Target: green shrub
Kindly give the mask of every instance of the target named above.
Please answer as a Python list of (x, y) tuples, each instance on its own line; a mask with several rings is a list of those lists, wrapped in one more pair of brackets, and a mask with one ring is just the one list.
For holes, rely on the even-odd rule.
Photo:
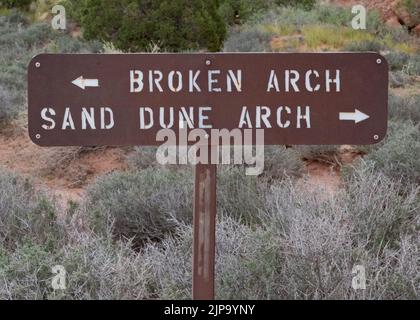
[(181, 171), (177, 172), (159, 168), (150, 168), (142, 171), (130, 172), (116, 172), (100, 177), (88, 188), (88, 201), (86, 211), (90, 225), (99, 234), (107, 235), (111, 233), (117, 238), (124, 238), (133, 239), (136, 246), (141, 245), (144, 241), (162, 239), (167, 233), (172, 232), (177, 221), (192, 221), (192, 198), (193, 175), (188, 171)]
[[(51, 249), (45, 246), (31, 242), (27, 242), (22, 244), (17, 244), (15, 250), (8, 252), (4, 251), (0, 253), (0, 299), (25, 299), (29, 300), (40, 299), (46, 299), (52, 290), (51, 283), (52, 274), (51, 269), (56, 264), (54, 261), (55, 254), (51, 252)], [(0, 246), (0, 251), (3, 249)]]
[(397, 88), (404, 87), (413, 83), (413, 79), (409, 75), (404, 72), (400, 71), (392, 71), (390, 72), (389, 73), (389, 84), (391, 88)]
[(48, 52), (57, 53), (99, 53), (103, 52), (103, 47), (102, 43), (96, 40), (88, 42), (81, 40), (77, 38), (68, 37), (67, 35), (57, 36), (56, 40), (50, 43), (47, 48)]
[(420, 75), (420, 57), (418, 54), (414, 54), (410, 55), (406, 53), (398, 52), (392, 52), (388, 54), (387, 53), (386, 57), (389, 64), (391, 70), (396, 71), (394, 70), (399, 70), (409, 75)]
[[(346, 189), (327, 197), (322, 191), (308, 192), (288, 180), (281, 181), (265, 192), (263, 210), (260, 216), (260, 224), (247, 226), (233, 218), (219, 213), (217, 222), (216, 279), (216, 297), (220, 299), (418, 299), (419, 247), (418, 231), (420, 227), (419, 202), (419, 190), (415, 188), (408, 189), (397, 182), (391, 180), (371, 166), (359, 167), (348, 176)], [(52, 251), (42, 245), (26, 242), (8, 253), (0, 245), (0, 298), (9, 299), (188, 299), (191, 295), (191, 279), (192, 225), (175, 222), (174, 231), (158, 242), (148, 242), (137, 252), (132, 250), (132, 242), (109, 241), (86, 232), (74, 231), (70, 241)], [(51, 267), (58, 264), (63, 265), (67, 273), (67, 290), (51, 290)], [(363, 292), (352, 289), (351, 283), (353, 266), (362, 264), (366, 269), (367, 287)]]
[(269, 43), (271, 39), (271, 35), (269, 33), (252, 28), (247, 28), (237, 31), (232, 31), (225, 42), (223, 51), (228, 52), (264, 52), (271, 51)]
[(411, 55), (411, 56), (409, 60), (405, 66), (404, 65), (403, 71), (410, 75), (419, 76), (420, 74), (420, 55), (419, 54)]
[(16, 95), (11, 94), (10, 90), (6, 90), (3, 86), (4, 85), (0, 85), (0, 124), (3, 124), (8, 122), (15, 117), (17, 113), (15, 108), (14, 110), (12, 102), (13, 104), (14, 96)]
[(317, 21), (324, 24), (335, 25), (346, 26), (350, 26), (353, 18), (353, 14), (352, 14), (350, 9), (337, 6), (318, 5), (315, 9), (315, 13), (317, 17)]
[(139, 1), (135, 0), (121, 1), (113, 0), (105, 2), (97, 0), (87, 0), (83, 1), (69, 2), (69, 10), (75, 20), (80, 23), (83, 29), (83, 34), (86, 39), (96, 39), (113, 42), (116, 48), (126, 51), (145, 51), (152, 42), (160, 43), (163, 48), (172, 51), (179, 51), (205, 48), (211, 51), (218, 51), (221, 47), (226, 34), (225, 24), (217, 12), (216, 2), (200, 0), (196, 1), (180, 0)]
[(40, 191), (36, 191), (30, 181), (11, 172), (1, 169), (0, 174), (0, 245), (6, 248), (12, 248), (22, 241), (28, 240), (53, 247), (59, 245), (60, 238), (62, 235), (62, 225), (58, 222), (56, 208)]
[[(343, 209), (348, 211), (352, 217), (357, 231), (357, 242), (365, 244), (377, 253), (381, 253), (385, 248), (390, 249), (396, 249), (400, 248), (401, 234), (416, 232), (416, 221), (419, 210), (419, 193), (420, 189), (416, 186), (407, 184), (406, 180), (395, 179), (395, 177), (390, 177), (389, 171), (389, 167), (381, 167), (373, 159), (378, 157), (370, 155), (352, 171), (352, 173), (346, 177), (346, 186), (347, 206)], [(382, 161), (388, 161), (388, 166), (393, 167), (389, 158)], [(404, 177), (403, 173), (400, 177)]]
[(300, 31), (303, 25), (312, 24), (317, 24), (319, 21), (317, 16), (314, 10), (308, 11), (302, 9), (297, 7), (277, 7), (265, 12), (263, 12), (253, 15), (243, 27), (250, 27), (257, 28), (260, 26), (268, 26), (269, 29), (274, 27), (274, 31), (279, 30), (286, 30), (288, 34)]
[(222, 0), (220, 5), (218, 9), (219, 14), (226, 23), (230, 25), (234, 24), (239, 24), (243, 23), (250, 17), (261, 11), (265, 11), (269, 8), (274, 6), (274, 1), (269, 1), (259, 0), (255, 1), (249, 0)]
[(217, 181), (217, 195), (218, 211), (222, 214), (232, 217), (246, 224), (251, 224), (258, 223), (260, 220), (259, 213), (264, 204), (263, 205), (265, 187), (263, 183), (260, 183), (257, 176), (247, 176), (243, 168), (231, 166), (231, 167), (223, 165), (219, 169)]
[[(94, 299), (108, 300), (113, 299), (150, 299), (155, 297), (149, 285), (152, 280), (152, 271), (147, 261), (141, 256), (130, 248), (130, 243), (118, 242), (114, 244), (95, 237), (79, 234), (76, 242), (68, 243), (62, 247), (52, 252), (44, 246), (31, 243), (26, 243), (17, 247), (14, 251), (8, 253), (0, 251), (0, 299), (83, 299), (87, 300)], [(54, 275), (51, 269), (56, 265), (64, 266), (66, 273), (66, 288), (54, 290), (52, 286), (52, 279)]]
[[(416, 278), (415, 273), (419, 270), (415, 263), (416, 233), (419, 227), (418, 210), (419, 188), (408, 188), (392, 181), (372, 167), (366, 167), (362, 170), (357, 169), (347, 181), (346, 188), (332, 197), (325, 196), (322, 190), (311, 194), (302, 191), (286, 182), (274, 187), (271, 195), (266, 203), (267, 215), (265, 222), (267, 229), (278, 237), (278, 250), (284, 251), (282, 262), (277, 266), (276, 288), (283, 288), (282, 294), (290, 298), (344, 298), (349, 299), (364, 298), (351, 288), (351, 270), (354, 264), (362, 264), (366, 268), (368, 285), (364, 297), (372, 300), (376, 297), (401, 298), (414, 298), (411, 285)], [(393, 288), (389, 285), (397, 275), (404, 280), (404, 285), (399, 288)], [(405, 237), (409, 243), (407, 245), (411, 252), (405, 261), (397, 259), (406, 255), (402, 241)], [(405, 273), (404, 265), (408, 265)], [(382, 274), (386, 268), (386, 274)]]
[[(399, 184), (393, 182), (383, 174), (373, 169), (354, 172), (345, 189), (332, 196), (326, 196), (322, 190), (309, 193), (287, 180), (273, 186), (271, 192), (266, 194), (261, 225), (251, 228), (239, 225), (235, 221), (224, 218), (218, 223), (217, 289), (218, 298), (225, 299), (375, 299), (415, 299), (418, 295), (416, 280), (419, 269), (416, 256), (418, 252), (418, 239), (416, 235), (420, 226), (418, 216), (418, 189), (412, 188), (409, 192)], [(363, 295), (352, 289), (351, 282), (353, 265), (361, 264), (366, 268), (367, 288)]]
[(166, 237), (160, 244), (152, 243), (148, 243), (142, 251), (142, 259), (149, 268), (149, 274), (148, 287), (151, 295), (156, 298), (163, 299), (191, 299), (192, 275), (192, 245), (193, 231), (191, 225), (179, 224), (176, 230), (176, 234)]
[(293, 6), (305, 9), (305, 10), (309, 10), (313, 8), (315, 6), (316, 2), (316, 0), (275, 0), (275, 2), (277, 5), (284, 6)]
[(296, 178), (302, 175), (303, 169), (303, 163), (301, 159), (301, 156), (297, 150), (291, 148), (287, 148), (283, 146), (265, 146), (265, 150), (264, 167), (263, 177), (265, 177), (271, 181), (278, 180), (282, 180), (286, 178)]
[(391, 51), (390, 53), (389, 53), (385, 56), (388, 62), (389, 68), (394, 71), (397, 70), (402, 70), (405, 65), (407, 65), (408, 61), (409, 61), (410, 57), (408, 54), (400, 52)]
[(10, 121), (26, 108), (26, 88), (27, 66), (32, 57), (43, 52), (64, 53), (85, 52), (102, 52), (102, 45), (97, 42), (88, 42), (75, 39), (68, 35), (52, 29), (50, 23), (35, 23), (31, 24), (20, 11), (14, 10), (0, 17), (0, 120), (2, 127)]
[(388, 99), (389, 111), (389, 118), (395, 121), (399, 121), (403, 120), (406, 121), (410, 121), (414, 124), (420, 124), (420, 95), (400, 96), (390, 94)]
[(383, 171), (388, 176), (394, 179), (407, 182), (420, 183), (420, 163), (418, 160), (420, 157), (420, 136), (419, 127), (414, 125), (409, 122), (391, 122), (389, 129), (389, 133), (387, 137), (377, 148), (367, 155), (365, 159), (373, 162), (376, 169)]
[(383, 47), (381, 43), (375, 40), (364, 40), (366, 41), (358, 42), (353, 42), (345, 46), (344, 51), (362, 51), (360, 52), (368, 51), (379, 52), (382, 48)]
[(127, 160), (130, 167), (131, 168), (135, 170), (139, 170), (147, 168), (156, 164), (157, 163), (156, 158), (156, 154), (157, 148), (155, 147), (135, 147), (133, 152), (132, 153), (128, 155)]
[(31, 3), (31, 0), (3, 0), (1, 1), (0, 2), (0, 8), (3, 6), (7, 8), (25, 8), (27, 9)]
[(263, 13), (270, 9), (273, 9), (279, 6), (289, 7), (293, 7), (305, 10), (310, 10), (315, 4), (316, 0), (299, 0), (297, 1), (289, 0), (226, 0), (221, 0), (220, 3), (221, 3), (218, 10), (223, 19), (230, 25), (235, 23), (238, 24), (246, 22), (250, 18), (256, 14)]
[(70, 244), (64, 247), (56, 259), (56, 264), (64, 265), (67, 275), (67, 279), (66, 290), (53, 292), (49, 294), (49, 298), (72, 299), (97, 299), (101, 300), (126, 299), (150, 299), (155, 298), (154, 293), (149, 285), (152, 279), (153, 272), (148, 262), (138, 253), (132, 250), (132, 246), (130, 242), (120, 242), (112, 243), (103, 239), (90, 236), (85, 236), (75, 244)]

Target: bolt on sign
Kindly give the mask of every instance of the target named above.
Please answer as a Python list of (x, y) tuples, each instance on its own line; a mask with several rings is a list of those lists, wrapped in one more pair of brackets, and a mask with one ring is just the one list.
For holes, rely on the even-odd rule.
[(164, 128), (179, 129), (181, 123), (185, 123), (188, 130), (199, 128), (207, 130), (216, 129), (264, 129), (264, 144), (271, 145), (296, 144), (373, 144), (385, 137), (387, 125), (387, 102), (388, 68), (386, 60), (377, 53), (230, 53), (204, 54), (42, 54), (33, 58), (29, 65), (28, 77), (29, 133), (34, 143), (43, 146), (96, 145), (158, 145), (163, 142), (156, 141), (157, 132)]

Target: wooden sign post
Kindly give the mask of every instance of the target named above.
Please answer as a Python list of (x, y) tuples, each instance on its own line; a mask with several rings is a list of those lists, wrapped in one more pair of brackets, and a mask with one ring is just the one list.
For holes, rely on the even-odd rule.
[(194, 215), (193, 262), (193, 284), (192, 293), (193, 299), (204, 300), (214, 299), (215, 257), (215, 238), (216, 208), (216, 174), (217, 166), (213, 164), (199, 164), (195, 166)]

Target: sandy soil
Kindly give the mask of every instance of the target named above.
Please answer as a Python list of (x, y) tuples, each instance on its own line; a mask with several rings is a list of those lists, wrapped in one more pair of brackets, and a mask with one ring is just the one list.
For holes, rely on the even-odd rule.
[(317, 189), (325, 191), (328, 195), (334, 194), (340, 187), (342, 182), (341, 179), (341, 167), (345, 165), (349, 165), (362, 156), (362, 154), (349, 145), (344, 145), (340, 147), (335, 159), (331, 161), (309, 160), (305, 162), (305, 175), (297, 182), (301, 185), (308, 191), (312, 191)]
[(96, 176), (117, 170), (124, 170), (127, 168), (126, 157), (128, 149), (108, 147), (104, 148), (89, 149), (77, 147), (61, 147), (45, 148), (35, 145), (29, 138), (25, 129), (14, 128), (6, 133), (0, 133), (0, 165), (14, 171), (31, 178), (40, 189), (46, 189), (54, 195), (58, 203), (65, 209), (69, 200), (79, 201), (83, 195), (85, 186), (97, 177)]

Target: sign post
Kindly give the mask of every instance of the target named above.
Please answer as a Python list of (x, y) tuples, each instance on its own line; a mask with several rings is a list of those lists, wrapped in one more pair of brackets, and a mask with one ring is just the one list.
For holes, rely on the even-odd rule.
[(216, 212), (216, 174), (217, 166), (214, 164), (199, 164), (195, 166), (194, 215), (193, 221), (194, 227), (193, 250), (193, 284), (192, 293), (193, 299), (202, 300), (207, 300), (214, 299), (215, 258), (215, 234)]
[(388, 66), (384, 57), (376, 53), (208, 53), (186, 54), (42, 54), (34, 57), (28, 65), (28, 129), (31, 140), (41, 146), (83, 146), (148, 145), (195, 146), (202, 143), (197, 130), (206, 133), (207, 161), (195, 164), (193, 271), (193, 299), (214, 299), (214, 285), (216, 200), (216, 165), (211, 154), (217, 148), (233, 141), (233, 145), (250, 145), (253, 140), (242, 139), (242, 134), (263, 132), (263, 145), (375, 144), (385, 137), (387, 128)]

